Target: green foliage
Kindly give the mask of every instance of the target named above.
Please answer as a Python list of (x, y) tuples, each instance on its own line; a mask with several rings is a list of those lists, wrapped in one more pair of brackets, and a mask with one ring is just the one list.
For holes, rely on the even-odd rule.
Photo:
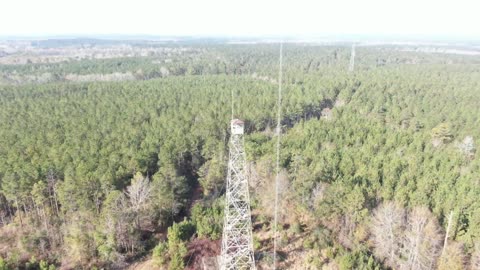
[(87, 212), (77, 212), (77, 216), (69, 225), (65, 227), (64, 240), (65, 244), (69, 247), (66, 251), (71, 261), (79, 265), (86, 264), (95, 254), (95, 245), (93, 232), (91, 228), (92, 224), (92, 216)]
[(191, 210), (191, 218), (193, 223), (196, 227), (196, 231), (199, 237), (205, 237), (209, 238), (213, 240), (219, 240), (222, 234), (223, 220), (223, 201), (217, 200), (211, 203), (198, 203), (193, 206)]
[[(56, 270), (56, 268), (54, 264), (50, 264), (46, 261), (42, 260), (39, 261), (39, 263), (35, 257), (31, 257), (29, 261), (25, 264), (25, 268), (28, 269), (37, 270)], [(2, 266), (2, 260), (0, 260), (0, 270), (4, 269), (8, 269), (4, 263)]]
[(372, 255), (369, 255), (364, 252), (360, 251), (358, 252), (348, 252), (342, 256), (338, 260), (339, 268), (342, 270), (356, 269), (375, 270), (379, 270), (383, 269), (379, 263), (375, 261)]
[(168, 228), (168, 232), (167, 236), (170, 247), (170, 242), (174, 242), (185, 241), (189, 240), (191, 236), (195, 233), (195, 227), (194, 225), (191, 221), (185, 220), (179, 223), (175, 223), (170, 227)]
[(329, 259), (334, 259), (337, 254), (337, 249), (334, 247), (327, 247), (326, 252), (326, 257)]
[(168, 247), (170, 259), (169, 265), (169, 269), (179, 270), (184, 268), (184, 258), (187, 253), (187, 249), (184, 241), (188, 239), (192, 232), (192, 226), (188, 221), (184, 221), (181, 223), (175, 223), (170, 227), (168, 229)]
[(326, 248), (332, 245), (334, 243), (333, 242), (330, 230), (324, 227), (320, 226), (313, 231), (312, 236), (314, 240), (314, 244), (317, 248), (322, 249)]
[(249, 158), (254, 160), (257, 159), (270, 152), (272, 147), (270, 138), (266, 135), (262, 133), (253, 133), (246, 137), (245, 146), (245, 150)]
[(342, 270), (356, 269), (355, 266), (355, 259), (351, 254), (347, 254), (339, 258), (339, 269)]
[(33, 199), (37, 205), (42, 205), (46, 203), (48, 198), (48, 194), (47, 196), (46, 191), (47, 190), (45, 182), (41, 181), (39, 181), (33, 185), (31, 192)]
[(39, 266), (40, 270), (49, 270), (48, 263), (42, 260), (41, 260), (39, 264)]
[[(170, 228), (169, 226), (167, 235), (168, 241), (168, 252), (170, 260), (169, 265), (169, 269), (173, 269), (177, 270), (184, 269), (184, 259), (187, 254), (187, 248), (185, 242), (193, 235), (195, 228), (191, 222), (185, 220), (179, 223), (174, 223)], [(160, 251), (165, 247), (161, 246)]]
[(33, 255), (25, 265), (25, 268), (28, 269), (34, 269), (38, 268), (38, 264), (37, 260)]
[(199, 182), (203, 189), (206, 196), (214, 195), (214, 196), (219, 194), (224, 184), (225, 179), (226, 175), (226, 166), (227, 162), (223, 154), (225, 150), (221, 149), (220, 152), (222, 154), (218, 155), (214, 154), (213, 158), (205, 162), (199, 170)]
[(253, 236), (253, 244), (254, 250), (257, 250), (261, 249), (262, 245), (260, 240), (257, 236)]
[(56, 270), (56, 269), (55, 265), (51, 264), (47, 264), (49, 263), (43, 260), (41, 260), (39, 264), (39, 269), (42, 270)]
[(187, 254), (187, 249), (185, 243), (181, 242), (179, 243), (178, 243), (173, 246), (169, 247), (170, 257), (169, 269), (176, 270), (180, 270), (184, 269), (184, 258)]
[(161, 266), (165, 264), (168, 258), (168, 246), (167, 242), (161, 242), (153, 249), (152, 253), (152, 257), (154, 264), (158, 265), (156, 266)]
[(7, 264), (5, 260), (1, 257), (0, 258), (0, 270), (8, 270), (9, 268), (8, 269)]
[(306, 251), (307, 250), (313, 249), (314, 245), (314, 239), (311, 237), (306, 237), (303, 242), (303, 247)]
[(297, 221), (293, 223), (292, 224), (290, 228), (291, 231), (296, 234), (302, 233), (303, 231), (302, 224), (301, 226), (300, 222)]

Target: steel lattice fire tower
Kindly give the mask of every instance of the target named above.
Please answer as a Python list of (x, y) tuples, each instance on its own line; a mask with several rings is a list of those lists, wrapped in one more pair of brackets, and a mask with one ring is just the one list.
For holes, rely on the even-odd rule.
[(229, 149), (229, 154), (228, 171), (226, 183), (226, 198), (224, 214), (224, 221), (222, 246), (220, 266), (221, 270), (240, 269), (255, 269), (252, 235), (251, 213), (250, 208), (249, 187), (246, 175), (246, 169), (244, 145), (244, 122), (237, 119), (231, 120), (231, 135)]

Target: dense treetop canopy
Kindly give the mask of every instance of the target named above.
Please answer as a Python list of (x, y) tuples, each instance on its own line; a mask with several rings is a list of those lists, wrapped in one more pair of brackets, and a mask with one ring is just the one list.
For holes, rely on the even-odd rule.
[[(170, 265), (171, 269), (182, 269), (191, 236), (216, 240), (220, 237), (222, 198), (228, 147), (232, 94), (235, 116), (246, 121), (246, 147), (250, 170), (261, 178), (258, 183), (252, 181), (252, 200), (255, 213), (268, 219), (270, 214), (261, 207), (273, 171), (275, 114), (278, 61), (278, 47), (273, 45), (188, 45), (182, 53), (106, 59), (87, 59), (67, 62), (0, 66), (0, 153), (0, 212), (3, 226), (22, 226), (20, 234), (31, 246), (28, 254), (55, 264), (121, 267), (136, 257), (146, 254), (159, 242), (152, 236), (160, 234), (168, 238), (154, 249), (153, 256), (158, 265)], [(407, 222), (398, 235), (414, 235), (410, 227), (419, 215), (428, 217), (433, 240), (446, 233), (449, 213), (453, 213), (449, 238), (464, 256), (463, 267), (480, 259), (480, 161), (475, 149), (480, 133), (480, 57), (402, 51), (392, 47), (358, 47), (355, 72), (347, 72), (351, 47), (334, 46), (286, 45), (285, 50), (281, 164), (287, 176), (284, 199), (292, 202), (291, 207), (315, 220), (310, 226), (319, 227), (331, 234), (332, 242), (320, 228), (310, 237), (318, 249), (330, 248), (332, 259), (345, 269), (368, 267), (410, 267), (421, 270), (424, 262), (406, 262), (404, 253), (398, 250), (398, 258), (386, 258), (373, 243), (382, 237), (383, 213), (401, 212)], [(133, 79), (126, 81), (97, 81), (98, 74), (133, 73)], [(13, 266), (23, 262), (11, 254), (27, 253), (25, 247), (12, 247), (10, 252), (1, 255)], [(92, 81), (73, 81), (66, 79), (68, 74), (94, 75)], [(451, 262), (441, 261), (439, 252), (431, 254), (432, 264), (440, 266)], [(440, 250), (437, 242), (429, 242), (430, 250)], [(70, 246), (68, 255), (62, 254), (62, 245)], [(29, 233), (36, 226), (40, 229), (35, 234)], [(396, 205), (382, 209), (388, 202)], [(192, 210), (193, 197), (197, 200)]]

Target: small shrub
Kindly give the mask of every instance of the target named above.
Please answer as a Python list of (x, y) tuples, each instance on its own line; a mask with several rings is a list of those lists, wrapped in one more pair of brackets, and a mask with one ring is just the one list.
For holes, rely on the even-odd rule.
[(258, 237), (254, 236), (253, 239), (253, 245), (255, 250), (260, 250), (262, 246), (261, 247), (261, 243)]
[(291, 227), (291, 231), (296, 234), (299, 234), (303, 232), (303, 230), (301, 224), (297, 221), (298, 222), (294, 222)]
[(258, 220), (259, 222), (264, 224), (268, 222), (268, 220), (266, 216), (262, 214), (259, 214), (258, 216)]
[(170, 261), (168, 269), (173, 270), (183, 270), (185, 265), (184, 258), (187, 254), (188, 251), (184, 242), (180, 242), (178, 243), (177, 244), (173, 246), (169, 246)]
[(324, 263), (324, 261), (320, 255), (321, 254), (315, 253), (313, 255), (312, 253), (308, 260), (308, 265), (313, 268), (310, 269), (322, 269), (322, 267)]
[(179, 270), (184, 269), (184, 258), (187, 254), (188, 250), (184, 241), (188, 240), (194, 233), (195, 227), (191, 222), (185, 220), (179, 223), (174, 223), (170, 228), (169, 226), (167, 234), (168, 242), (168, 250), (170, 261), (168, 269), (175, 270)]
[(323, 249), (328, 247), (333, 244), (332, 243), (333, 241), (332, 240), (331, 233), (328, 229), (323, 227), (318, 227), (313, 233), (313, 234), (315, 238), (315, 244), (316, 248), (321, 249)]
[(328, 247), (326, 251), (326, 256), (328, 259), (332, 259), (333, 260), (335, 258), (336, 254), (337, 253), (335, 248), (333, 247)]
[(314, 240), (312, 237), (310, 237), (306, 238), (303, 242), (303, 245), (304, 249), (308, 250), (313, 249), (315, 241)]
[(342, 270), (346, 270), (355, 269), (355, 259), (351, 254), (347, 254), (341, 257), (340, 258), (338, 262), (339, 264), (339, 269)]
[(168, 246), (166, 242), (160, 242), (153, 250), (152, 255), (153, 263), (157, 266), (161, 266), (165, 264), (168, 257)]
[(288, 237), (286, 233), (282, 233), (281, 237), (280, 238), (279, 245), (280, 247), (284, 247), (284, 246), (288, 245)]
[(32, 269), (30, 270), (36, 269), (38, 268), (38, 264), (36, 259), (35, 256), (32, 256), (29, 261), (25, 263), (25, 268), (28, 269)]
[(347, 269), (361, 269), (378, 270), (382, 269), (381, 265), (376, 261), (374, 259), (372, 255), (365, 251), (356, 251), (352, 252), (347, 252), (336, 261), (338, 261), (340, 270)]
[(41, 260), (39, 264), (39, 266), (40, 270), (49, 270), (49, 266), (47, 262), (43, 260)]
[(7, 268), (7, 264), (3, 258), (1, 256), (0, 258), (0, 270), (5, 270), (9, 269)]

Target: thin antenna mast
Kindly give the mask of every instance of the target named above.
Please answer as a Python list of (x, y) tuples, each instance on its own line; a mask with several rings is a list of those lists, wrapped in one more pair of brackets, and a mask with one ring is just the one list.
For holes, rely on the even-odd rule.
[(232, 87), (231, 92), (231, 120), (235, 119), (234, 118), (234, 92)]
[(279, 76), (278, 85), (279, 83), (278, 92), (278, 98), (277, 109), (278, 107), (277, 116), (277, 124), (276, 133), (277, 137), (276, 152), (276, 167), (275, 190), (275, 197), (274, 220), (274, 234), (273, 238), (274, 242), (273, 261), (273, 269), (276, 270), (276, 264), (277, 242), (277, 235), (278, 213), (278, 208), (279, 186), (280, 164), (280, 153), (281, 131), (281, 116), (282, 110), (281, 112), (282, 98), (282, 79), (283, 45), (283, 41), (280, 44), (279, 69)]
[(355, 71), (354, 70), (355, 53), (355, 42), (352, 46), (351, 53), (350, 61), (349, 70), (351, 72)]

